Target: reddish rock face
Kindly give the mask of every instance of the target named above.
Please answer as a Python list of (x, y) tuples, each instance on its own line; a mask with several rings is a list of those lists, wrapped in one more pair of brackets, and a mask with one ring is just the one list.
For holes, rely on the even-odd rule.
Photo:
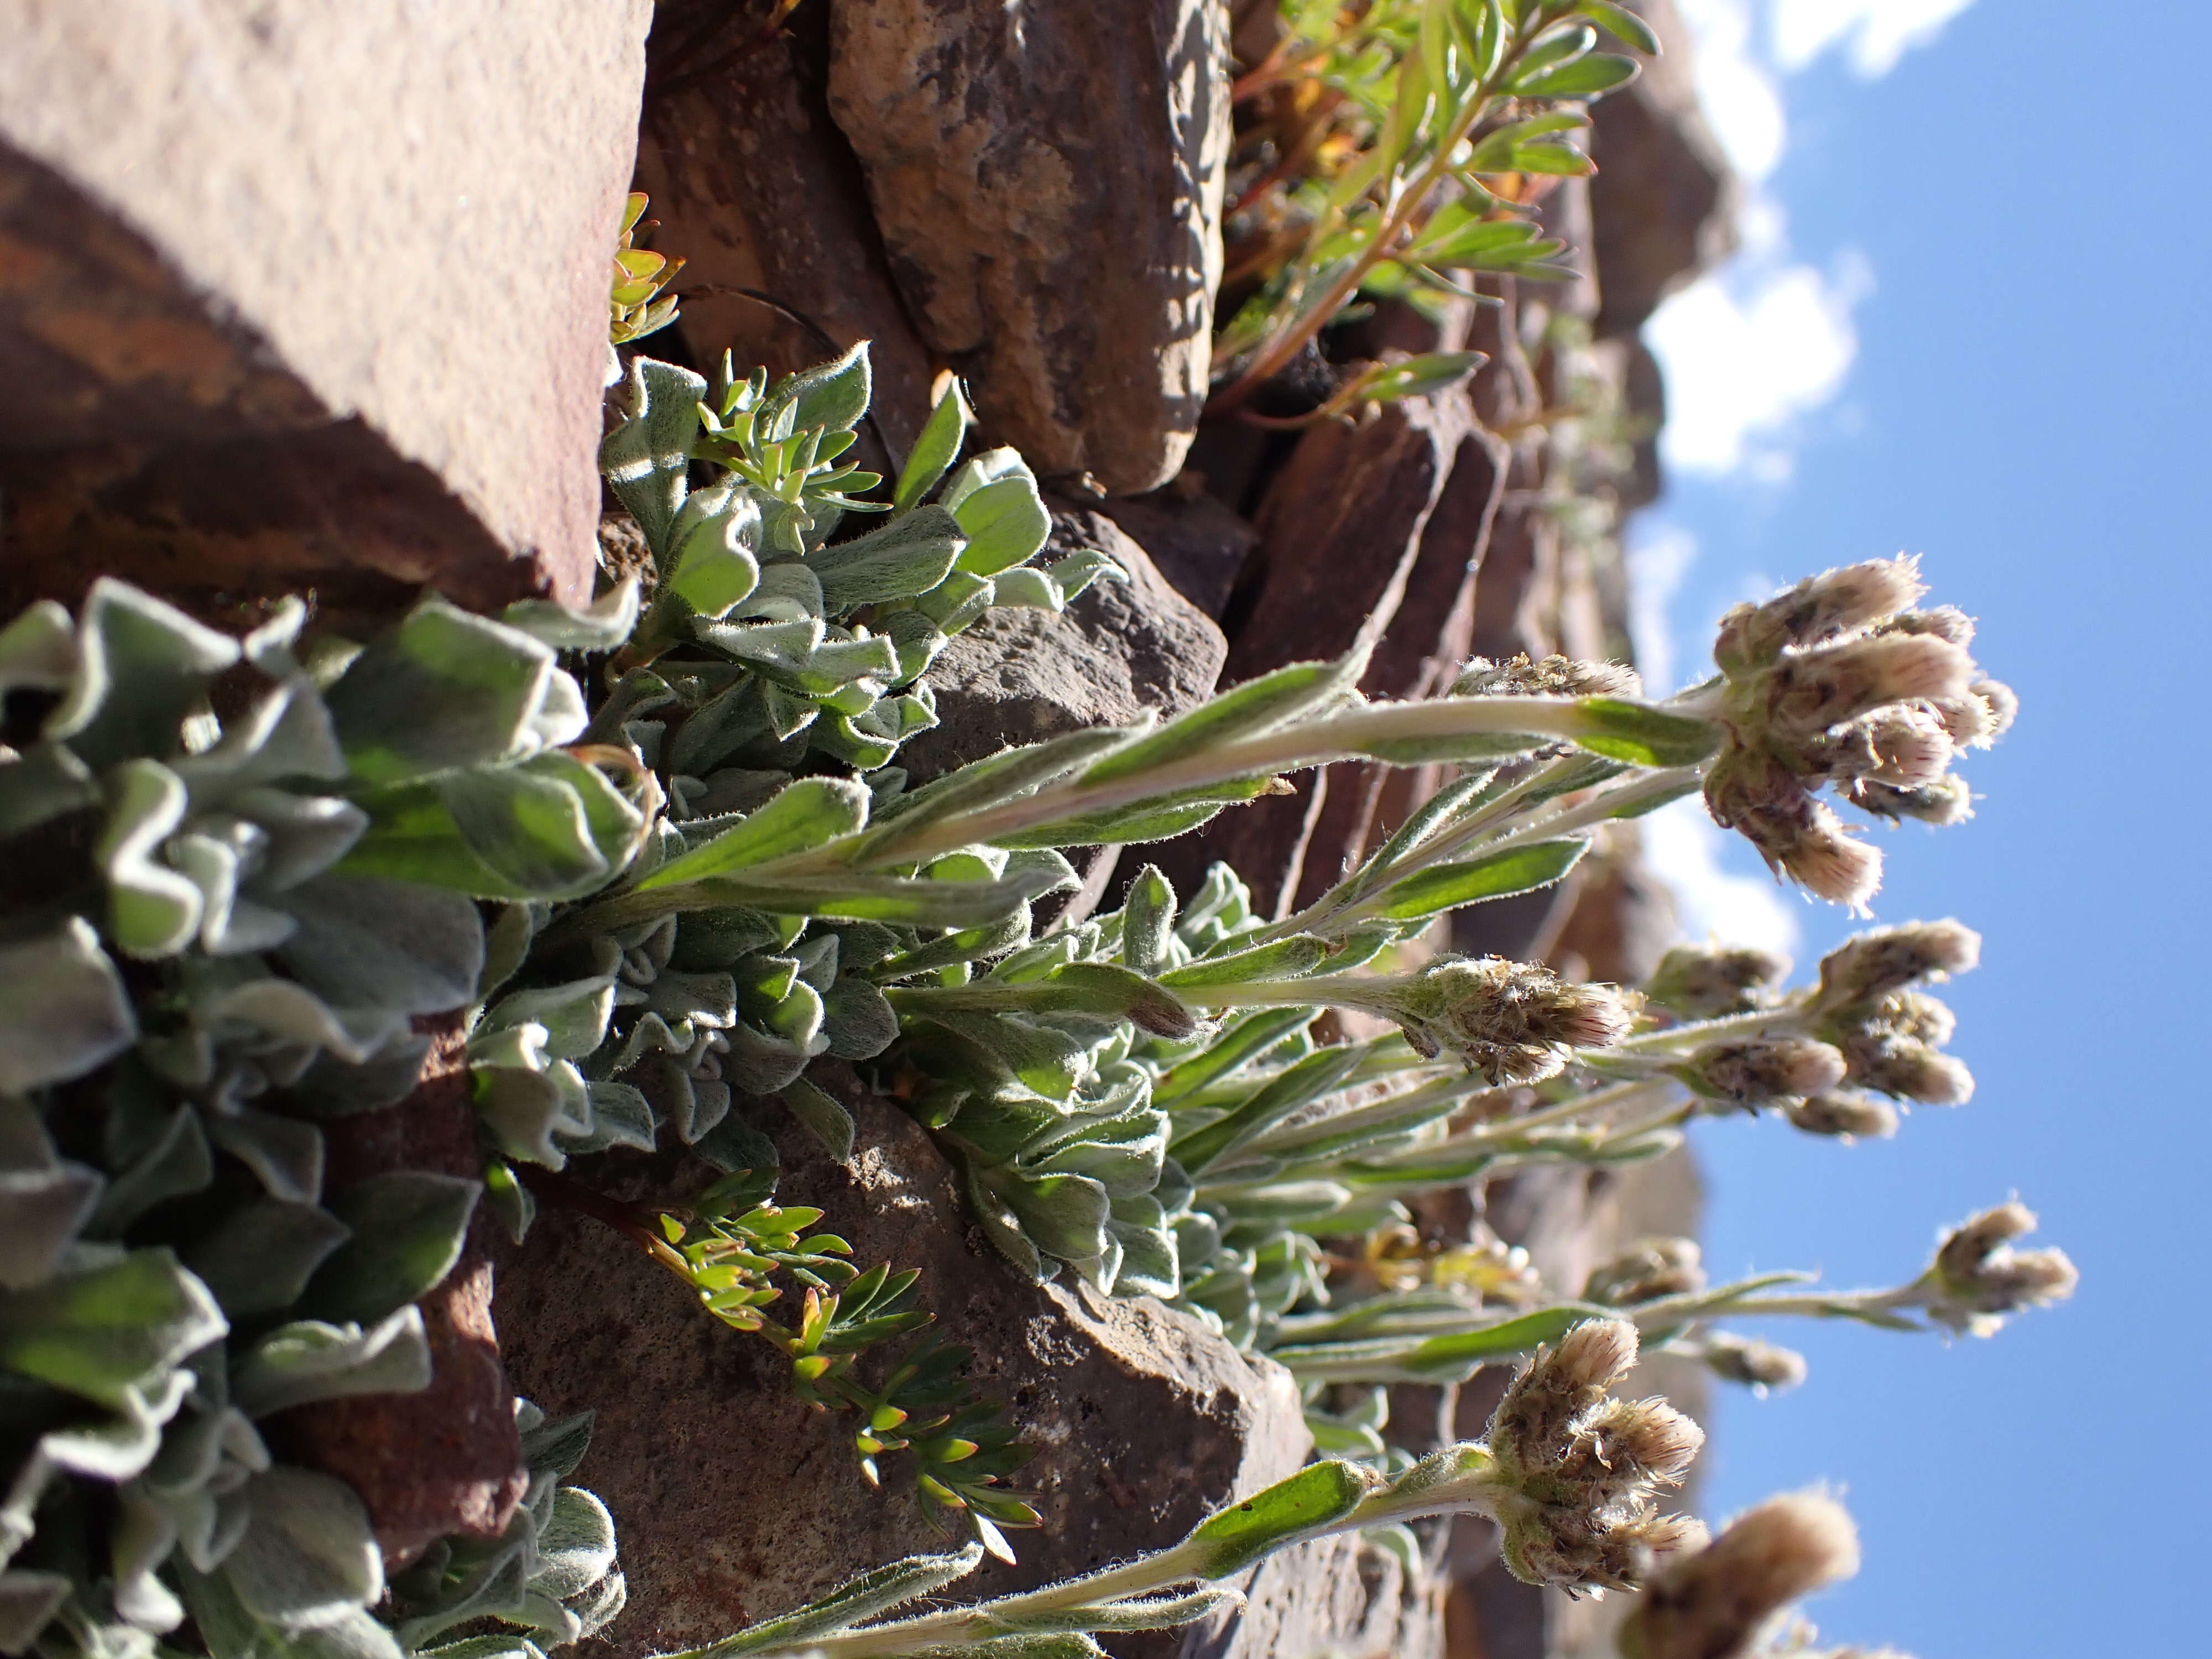
[(1229, 131), (1226, 12), (1213, 0), (1130, 0), (1105, 15), (1090, 7), (1011, 7), (945, 0), (894, 5), (840, 0), (832, 8), (829, 106), (861, 167), (897, 285), (927, 343), (970, 380), (978, 416), (995, 441), (1016, 445), (1041, 477), (1088, 473), (1109, 494), (1143, 492), (1165, 482), (1182, 464), (1208, 388), (1213, 296), (1221, 272), (1220, 213)]
[(250, 9), (185, 9), (93, 0), (15, 10), (0, 70), (0, 363), (15, 392), (0, 425), (0, 477), (12, 504), (0, 579), (10, 607), (34, 593), (73, 598), (98, 571), (124, 574), (202, 610), (310, 586), (330, 611), (388, 612), (397, 596), (425, 581), (478, 607), (537, 592), (578, 600), (590, 591), (609, 252), (632, 163), (647, 0), (551, 0), (520, 30), (511, 15), (465, 8), (416, 9), (401, 27), (370, 10), (288, 0)]

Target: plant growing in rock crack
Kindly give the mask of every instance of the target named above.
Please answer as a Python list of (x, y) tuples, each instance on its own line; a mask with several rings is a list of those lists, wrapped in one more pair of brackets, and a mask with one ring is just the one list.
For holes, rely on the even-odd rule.
[[(526, 1514), (500, 1541), (453, 1540), (389, 1580), (359, 1497), (332, 1477), (276, 1461), (255, 1423), (274, 1412), (428, 1380), (420, 1300), (458, 1258), (478, 1183), (406, 1170), (324, 1194), (320, 1123), (399, 1098), (421, 1070), (426, 1016), (459, 1019), (496, 1206), (520, 1232), (541, 1191), (593, 1205), (532, 1170), (672, 1134), (734, 1178), (618, 1219), (725, 1319), (781, 1347), (804, 1390), (862, 1413), (865, 1456), (910, 1443), (927, 1508), (988, 1540), (1028, 1516), (997, 1484), (1019, 1455), (935, 1349), (864, 1378), (854, 1356), (911, 1328), (910, 1280), (853, 1271), (805, 1212), (768, 1204), (775, 1150), (738, 1104), (773, 1095), (843, 1157), (854, 1123), (805, 1068), (824, 1054), (862, 1063), (956, 1158), (981, 1224), (1019, 1266), (1170, 1299), (1308, 1379), (1320, 1431), (1371, 1453), (1372, 1409), (1319, 1390), (1449, 1377), (1553, 1342), (1517, 1398), (1576, 1401), (1422, 1465), (1322, 1466), (1158, 1559), (1014, 1604), (851, 1629), (939, 1568), (898, 1570), (807, 1624), (739, 1640), (863, 1653), (1118, 1626), (1211, 1601), (1154, 1596), (1311, 1527), (1370, 1528), (1470, 1505), (1504, 1524), (1516, 1570), (1568, 1585), (1632, 1583), (1665, 1540), (1649, 1496), (1688, 1455), (1670, 1418), (1607, 1403), (1601, 1384), (1636, 1329), (1750, 1379), (1787, 1380), (1714, 1321), (1778, 1310), (1973, 1330), (2071, 1288), (2063, 1258), (2011, 1246), (2033, 1219), (2011, 1205), (1966, 1224), (1910, 1285), (1856, 1296), (1694, 1284), (1680, 1251), (1619, 1265), (1574, 1300), (1527, 1308), (1528, 1285), (1403, 1249), (1401, 1197), (1516, 1160), (1648, 1157), (1698, 1112), (1777, 1108), (1814, 1133), (1885, 1133), (1894, 1099), (1954, 1103), (1967, 1091), (1929, 982), (1972, 963), (1972, 936), (1946, 925), (1872, 933), (1828, 958), (1816, 988), (1778, 994), (1771, 963), (1677, 956), (1640, 997), (1495, 959), (1392, 968), (1388, 954), (1449, 909), (1556, 882), (1599, 827), (1698, 789), (1784, 873), (1831, 899), (1863, 905), (1880, 864), (1818, 795), (1888, 818), (1962, 817), (1953, 753), (2000, 734), (2012, 699), (1974, 667), (1959, 613), (1923, 610), (1908, 564), (1837, 570), (1723, 622), (1714, 681), (1656, 704), (1621, 670), (1557, 661), (1474, 665), (1440, 699), (1364, 704), (1360, 655), (1266, 675), (1165, 726), (1073, 733), (908, 787), (896, 750), (932, 713), (918, 678), (944, 640), (994, 602), (1065, 604), (1103, 556), (1031, 568), (1048, 524), (1031, 479), (1008, 451), (960, 460), (966, 411), (949, 386), (886, 501), (842, 459), (869, 390), (860, 351), (775, 385), (636, 361), (605, 463), (658, 567), (650, 606), (622, 587), (585, 612), (531, 601), (489, 621), (429, 598), (380, 640), (300, 649), (296, 604), (239, 641), (116, 582), (96, 583), (79, 617), (40, 605), (0, 635), (11, 750), (0, 763), (0, 827), (15, 876), (0, 940), (0, 1140), (11, 1202), (0, 1232), (0, 1345), (11, 1451), (0, 1636), (52, 1652), (143, 1655), (186, 1615), (224, 1658), (320, 1631), (386, 1655), (492, 1614), (523, 1631), (499, 1651), (572, 1639), (619, 1604), (601, 1512), (557, 1488), (567, 1453), (539, 1455)], [(1226, 869), (1182, 901), (1148, 870), (1115, 914), (1039, 932), (1035, 901), (1073, 884), (1061, 848), (1179, 834), (1304, 767), (1349, 757), (1465, 769), (1358, 871), (1296, 916), (1264, 921)], [(1397, 1036), (1317, 1045), (1322, 1007), (1387, 1016)], [(1372, 1265), (1377, 1294), (1347, 1298), (1345, 1261)], [(783, 1319), (767, 1312), (776, 1273), (802, 1287)], [(1485, 1283), (1511, 1289), (1511, 1316), (1482, 1307)], [(365, 1611), (391, 1583), (398, 1624)]]
[[(1634, 77), (1634, 58), (1596, 50), (1601, 34), (1648, 54), (1659, 45), (1640, 18), (1611, 0), (1284, 0), (1282, 44), (1237, 80), (1233, 94), (1249, 113), (1231, 181), (1228, 287), (1249, 292), (1218, 334), (1216, 410), (1241, 408), (1361, 295), (1465, 295), (1469, 273), (1489, 271), (1550, 279), (1571, 274), (1556, 261), (1563, 245), (1543, 235), (1529, 212), (1551, 180), (1593, 170), (1570, 136), (1587, 125), (1585, 105)], [(1469, 372), (1478, 359), (1462, 351), (1373, 366), (1336, 391), (1312, 419), (1444, 384)]]
[[(324, 1126), (405, 1095), (429, 1046), (411, 1024), (472, 998), (485, 946), (471, 885), (524, 893), (587, 890), (629, 860), (647, 823), (637, 803), (568, 744), (585, 722), (581, 691), (529, 631), (544, 612), (526, 605), (496, 624), (429, 599), (381, 641), (298, 653), (304, 607), (287, 601), (240, 641), (130, 588), (102, 579), (76, 617), (41, 602), (0, 633), (0, 682), (9, 718), (0, 803), (12, 880), (0, 938), (0, 1436), (8, 1455), (0, 1522), (0, 1648), (141, 1656), (188, 1616), (218, 1652), (329, 1641), (398, 1659), (399, 1639), (368, 1612), (387, 1583), (368, 1514), (346, 1483), (277, 1455), (265, 1425), (324, 1401), (424, 1388), (432, 1364), (418, 1303), (459, 1257), (480, 1183), (429, 1170), (398, 1170), (325, 1190)], [(560, 1642), (612, 1614), (621, 1588), (577, 1541), (587, 1498), (558, 1495), (542, 1475), (481, 1607)], [(532, 807), (562, 828), (545, 845), (489, 830), (465, 846), (453, 825), (517, 823)], [(567, 1539), (567, 1565), (544, 1577), (552, 1539)], [(406, 842), (422, 854), (409, 872), (394, 848)]]

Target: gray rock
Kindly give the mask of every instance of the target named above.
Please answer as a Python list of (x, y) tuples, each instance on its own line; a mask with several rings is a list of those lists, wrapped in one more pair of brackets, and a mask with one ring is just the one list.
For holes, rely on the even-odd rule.
[(1164, 1632), (1143, 1638), (1153, 1646), (1115, 1649), (1130, 1659), (1311, 1659), (1330, 1655), (1389, 1656), (1389, 1659), (1440, 1659), (1444, 1640), (1440, 1582), (1426, 1587), (1411, 1582), (1398, 1562), (1352, 1534), (1319, 1540), (1288, 1549), (1248, 1572), (1239, 1583), (1248, 1598), (1243, 1610), (1216, 1614), (1179, 1635)]
[[(596, 1648), (604, 1655), (643, 1655), (704, 1642), (819, 1595), (848, 1576), (911, 1552), (946, 1547), (921, 1521), (902, 1459), (886, 1459), (884, 1491), (871, 1491), (855, 1467), (848, 1421), (811, 1411), (791, 1396), (787, 1363), (763, 1342), (726, 1328), (700, 1311), (682, 1285), (599, 1223), (547, 1207), (525, 1247), (500, 1263), (496, 1312), (505, 1357), (516, 1388), (553, 1413), (591, 1407), (599, 1413), (591, 1450), (577, 1474), (615, 1513), (630, 1602)], [(778, 1132), (785, 1170), (779, 1200), (820, 1206), (860, 1263), (920, 1267), (923, 1297), (944, 1337), (973, 1349), (969, 1376), (1039, 1451), (1020, 1477), (1047, 1520), (1043, 1530), (1012, 1534), (1020, 1566), (991, 1565), (959, 1586), (963, 1597), (1029, 1587), (1172, 1543), (1215, 1508), (1296, 1471), (1310, 1450), (1293, 1381), (1269, 1362), (1247, 1359), (1198, 1322), (1149, 1298), (1112, 1302), (1082, 1288), (1028, 1283), (969, 1224), (951, 1172), (922, 1128), (899, 1108), (867, 1097), (846, 1072), (817, 1066), (856, 1113), (859, 1152), (842, 1169), (793, 1126)], [(627, 1197), (696, 1191), (714, 1172), (684, 1158), (613, 1154), (572, 1168), (577, 1178)], [(761, 1126), (775, 1130), (781, 1109), (763, 1106)]]
[(1091, 474), (1109, 494), (1141, 492), (1164, 483), (1182, 464), (1209, 385), (1212, 295), (1220, 276), (1222, 187), (1229, 138), (1227, 15), (1217, 0), (1131, 0), (1107, 15), (1090, 7), (1009, 7), (969, 0), (919, 0), (899, 5), (840, 0), (833, 6), (829, 102), (864, 172), (897, 283), (926, 341), (969, 379), (986, 430), (1020, 448), (1040, 476)]
[(609, 252), (632, 161), (648, 0), (552, 0), (531, 9), (335, 7), (307, 0), (184, 7), (140, 0), (7, 4), (0, 66), (0, 368), (14, 392), (0, 423), (0, 483), (9, 493), (7, 597), (75, 592), (98, 571), (133, 575), (189, 604), (315, 586), (329, 608), (374, 608), (425, 580), (480, 606), (537, 590), (582, 599), (591, 581)]
[(1080, 546), (1103, 550), (1123, 568), (1128, 580), (1097, 582), (1060, 614), (1014, 608), (994, 610), (948, 644), (926, 677), (936, 695), (940, 725), (907, 743), (898, 758), (917, 783), (1007, 745), (1031, 743), (1088, 726), (1132, 722), (1149, 710), (1165, 719), (1194, 706), (1212, 692), (1228, 649), (1218, 627), (1167, 582), (1144, 550), (1098, 512), (1055, 512), (1043, 562)]

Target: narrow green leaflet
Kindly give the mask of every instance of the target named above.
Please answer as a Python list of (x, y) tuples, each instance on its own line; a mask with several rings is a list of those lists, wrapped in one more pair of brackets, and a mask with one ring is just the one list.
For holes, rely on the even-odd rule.
[(1291, 664), (1237, 687), (1170, 722), (1155, 733), (1097, 763), (1083, 775), (1085, 783), (1097, 783), (1138, 775), (1186, 756), (1276, 729), (1354, 684), (1364, 665), (1346, 660)]
[(821, 550), (808, 562), (821, 584), (827, 610), (834, 615), (864, 605), (907, 598), (927, 592), (942, 582), (969, 540), (954, 516), (940, 507), (925, 505), (861, 537)]
[(850, 779), (807, 778), (792, 783), (736, 827), (658, 868), (638, 883), (638, 891), (652, 891), (731, 874), (748, 867), (803, 853), (866, 827), (871, 796), (866, 786)]
[(1470, 861), (1438, 865), (1391, 884), (1361, 910), (1391, 921), (1414, 920), (1484, 901), (1533, 890), (1553, 884), (1571, 871), (1588, 850), (1588, 842), (1578, 839), (1560, 839), (1539, 842)]
[(1608, 757), (1650, 767), (1667, 768), (1696, 765), (1711, 757), (1719, 747), (1720, 731), (1709, 721), (1662, 712), (1642, 703), (1612, 697), (1589, 696), (1578, 699), (1576, 706), (1585, 724), (1575, 739), (1580, 747)]
[(1181, 1548), (1193, 1552), (1195, 1575), (1215, 1581), (1232, 1575), (1287, 1544), (1323, 1531), (1351, 1513), (1375, 1486), (1374, 1478), (1356, 1467), (1339, 1461), (1316, 1464), (1218, 1513), (1196, 1528)]
[(903, 513), (919, 504), (939, 483), (957, 457), (966, 436), (970, 417), (963, 389), (957, 378), (951, 378), (924, 426), (896, 481), (893, 498), (894, 511)]

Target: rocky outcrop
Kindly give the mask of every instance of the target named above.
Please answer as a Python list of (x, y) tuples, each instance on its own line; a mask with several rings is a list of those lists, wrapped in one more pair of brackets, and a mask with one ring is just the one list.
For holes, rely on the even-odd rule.
[(632, 164), (647, 0), (553, 0), (521, 20), (495, 8), (413, 8), (399, 21), (375, 10), (282, 0), (254, 7), (180, 8), (125, 0), (9, 5), (0, 70), (0, 368), (15, 390), (0, 422), (0, 483), (11, 500), (1, 580), (10, 609), (34, 593), (74, 598), (95, 572), (127, 575), (204, 610), (258, 595), (313, 586), (331, 611), (387, 611), (416, 583), (435, 582), (456, 599), (489, 608), (529, 592), (584, 599), (591, 583), (608, 250)]
[[(727, 350), (739, 367), (764, 366), (775, 376), (805, 368), (867, 338), (876, 393), (862, 441), (874, 430), (902, 458), (927, 414), (933, 365), (896, 290), (859, 168), (829, 112), (827, 9), (802, 6), (786, 31), (763, 26), (753, 13), (722, 0), (672, 0), (655, 8), (638, 156), (637, 187), (650, 195), (657, 246), (686, 258), (679, 331), (693, 362), (710, 370)], [(889, 456), (869, 455), (866, 463), (881, 471)]]
[(1088, 475), (1109, 493), (1140, 492), (1164, 483), (1182, 465), (1208, 389), (1213, 294), (1222, 270), (1219, 226), (1228, 129), (1226, 16), (1216, 0), (1135, 0), (1115, 9), (1110, 27), (1089, 8), (1018, 8), (948, 0), (897, 5), (839, 0), (833, 5), (829, 104), (864, 173), (896, 280), (927, 343), (970, 380), (978, 415), (996, 440), (1018, 446), (1040, 476)]
[(1164, 720), (1196, 705), (1212, 691), (1227, 650), (1219, 629), (1164, 580), (1145, 551), (1099, 513), (1075, 509), (1055, 511), (1043, 562), (1079, 547), (1102, 550), (1120, 565), (1127, 580), (1097, 581), (1060, 613), (1017, 608), (994, 609), (949, 643), (926, 676), (936, 698), (939, 724), (904, 744), (898, 758), (916, 783), (1008, 745), (1034, 742), (1089, 726), (1130, 723), (1151, 713)]
[[(629, 1607), (595, 1645), (603, 1655), (643, 1655), (703, 1642), (819, 1595), (845, 1577), (906, 1553), (945, 1547), (921, 1519), (897, 1459), (886, 1460), (884, 1491), (870, 1490), (856, 1468), (847, 1424), (802, 1406), (790, 1393), (787, 1362), (764, 1344), (723, 1327), (644, 1254), (598, 1223), (549, 1208), (502, 1270), (498, 1314), (509, 1366), (519, 1389), (550, 1413), (596, 1408), (592, 1448), (577, 1476), (619, 1516)], [(991, 1565), (959, 1586), (963, 1597), (1026, 1587), (1172, 1543), (1214, 1508), (1295, 1471), (1310, 1451), (1295, 1384), (1279, 1367), (1244, 1357), (1195, 1321), (1147, 1298), (1115, 1301), (1060, 1284), (1030, 1285), (1003, 1261), (969, 1221), (951, 1173), (924, 1130), (898, 1108), (866, 1097), (847, 1075), (837, 1086), (860, 1122), (853, 1164), (840, 1168), (794, 1126), (781, 1131), (781, 1202), (819, 1206), (861, 1262), (915, 1267), (939, 1334), (972, 1350), (969, 1377), (1037, 1451), (1018, 1478), (1046, 1519), (1042, 1531), (1012, 1534), (1019, 1566)], [(594, 1183), (625, 1195), (694, 1190), (714, 1175), (703, 1164), (613, 1154), (593, 1165)]]

